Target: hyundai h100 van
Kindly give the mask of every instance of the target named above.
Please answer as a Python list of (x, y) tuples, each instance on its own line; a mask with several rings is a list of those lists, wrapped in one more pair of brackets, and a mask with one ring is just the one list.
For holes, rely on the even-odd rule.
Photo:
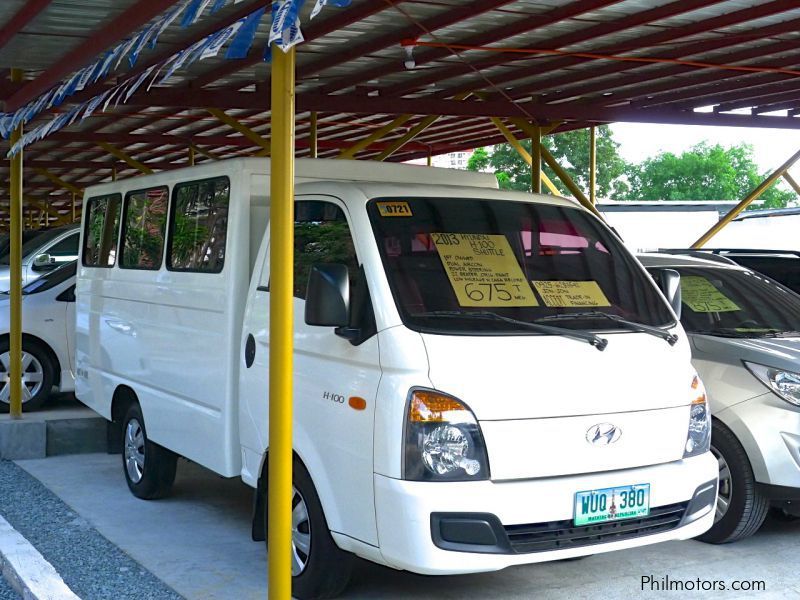
[[(564, 198), (497, 191), (493, 175), (347, 161), (298, 160), (295, 206), (294, 472), (293, 553), (294, 594), (302, 599), (336, 594), (347, 584), (352, 554), (394, 568), (425, 574), (470, 573), (694, 537), (711, 527), (717, 490), (717, 462), (709, 453), (710, 421), (703, 385), (691, 365), (687, 339), (664, 295), (614, 234), (593, 214)], [(180, 455), (223, 475), (240, 477), (255, 490), (253, 537), (264, 540), (268, 440), (269, 270), (269, 160), (248, 157), (94, 186), (86, 190), (76, 309), (76, 386), (79, 399), (119, 426), (127, 485), (138, 498), (157, 498), (169, 492)], [(674, 299), (679, 275), (667, 271), (662, 278), (663, 290)]]

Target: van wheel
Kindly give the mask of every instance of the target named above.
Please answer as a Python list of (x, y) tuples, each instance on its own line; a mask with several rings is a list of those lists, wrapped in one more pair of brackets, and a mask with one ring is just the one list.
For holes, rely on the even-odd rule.
[(717, 544), (733, 542), (751, 536), (759, 529), (766, 517), (769, 507), (769, 500), (758, 490), (750, 463), (742, 446), (730, 430), (719, 422), (713, 421), (711, 451), (719, 462), (719, 491), (714, 524), (708, 531), (697, 538), (702, 541)]
[(177, 455), (151, 441), (147, 437), (143, 416), (139, 404), (134, 402), (128, 409), (122, 424), (122, 434), (123, 450), (122, 454), (123, 468), (127, 484), (134, 496), (143, 499), (157, 499), (165, 496), (170, 492), (176, 476)]
[[(336, 597), (345, 589), (351, 575), (353, 559), (351, 554), (343, 551), (337, 546), (332, 537), (313, 483), (306, 469), (299, 461), (295, 459), (293, 467), (292, 528), (292, 595), (300, 600), (316, 600)], [(269, 535), (265, 538), (269, 547)]]
[[(47, 352), (39, 343), (24, 340), (22, 350), (22, 407), (24, 412), (31, 412), (39, 409), (47, 400), (52, 392), (55, 369)], [(9, 343), (7, 339), (0, 343), (0, 413), (7, 413), (10, 409), (10, 358)]]

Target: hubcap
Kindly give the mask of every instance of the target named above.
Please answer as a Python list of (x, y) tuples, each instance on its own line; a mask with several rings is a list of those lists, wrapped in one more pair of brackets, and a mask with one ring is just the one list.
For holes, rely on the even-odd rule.
[(717, 523), (723, 518), (729, 508), (732, 499), (733, 485), (730, 468), (725, 459), (717, 449), (712, 446), (711, 451), (718, 461), (719, 475), (719, 491), (718, 495), (714, 522)]
[(129, 420), (125, 428), (124, 445), (124, 453), (126, 470), (129, 478), (134, 484), (140, 481), (143, 473), (145, 458), (145, 444), (144, 433), (140, 424), (137, 419), (134, 418)]
[(304, 499), (297, 489), (293, 487), (292, 512), (292, 575), (295, 576), (299, 575), (303, 572), (307, 565), (309, 558), (311, 546), (311, 529), (307, 506)]
[[(22, 404), (26, 403), (38, 394), (42, 388), (44, 381), (44, 374), (42, 365), (37, 358), (30, 354), (23, 351), (22, 356), (22, 384), (21, 388), (22, 396)], [(0, 357), (0, 402), (10, 404), (10, 352), (4, 352)]]

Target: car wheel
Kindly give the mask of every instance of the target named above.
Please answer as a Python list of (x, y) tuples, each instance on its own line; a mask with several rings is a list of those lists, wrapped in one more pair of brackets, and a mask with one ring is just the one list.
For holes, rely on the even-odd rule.
[[(316, 491), (310, 476), (305, 468), (299, 461), (295, 460), (293, 466), (292, 529), (292, 596), (301, 600), (314, 600), (337, 597), (344, 589), (350, 578), (353, 562), (353, 556), (339, 548), (333, 540)], [(269, 551), (269, 537), (268, 532), (265, 537)]]
[(727, 543), (751, 536), (758, 530), (765, 520), (769, 507), (769, 500), (758, 490), (750, 463), (745, 451), (733, 433), (721, 423), (714, 420), (712, 434), (711, 451), (718, 460), (719, 468), (719, 491), (714, 524), (708, 531), (697, 538), (702, 541), (717, 544)]
[[(31, 412), (39, 409), (47, 400), (51, 394), (54, 382), (55, 369), (48, 352), (38, 343), (32, 341), (24, 340), (22, 351), (22, 408), (24, 412)], [(7, 413), (10, 409), (10, 355), (8, 339), (0, 343), (0, 412)]]
[(123, 444), (122, 461), (127, 485), (134, 496), (143, 499), (156, 499), (166, 496), (170, 492), (176, 476), (177, 455), (153, 442), (148, 439), (143, 416), (138, 403), (132, 403), (123, 419), (122, 428)]

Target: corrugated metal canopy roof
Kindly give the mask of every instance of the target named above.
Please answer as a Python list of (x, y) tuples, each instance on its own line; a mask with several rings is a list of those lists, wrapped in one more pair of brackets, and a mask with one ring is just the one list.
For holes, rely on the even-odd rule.
[[(800, 96), (800, 4), (795, 0), (356, 0), (346, 9), (327, 8), (310, 23), (307, 8), (301, 19), (306, 42), (297, 48), (298, 156), (308, 155), (311, 110), (318, 113), (319, 156), (331, 157), (403, 114), (413, 115), (407, 122), (357, 154), (358, 159), (373, 159), (430, 115), (441, 116), (389, 158), (398, 161), (505, 141), (488, 117), (519, 118), (544, 124), (558, 123), (557, 131), (616, 121), (799, 128)], [(204, 110), (216, 106), (268, 139), (269, 135), (269, 68), (261, 58), (269, 27), (265, 19), (247, 59), (225, 61), (222, 55), (198, 62), (148, 92), (141, 88), (128, 102), (70, 126), (31, 146), (25, 153), (25, 191), (33, 206), (50, 205), (52, 214), (67, 214), (72, 191), (112, 176), (132, 176), (137, 170), (97, 145), (110, 144), (154, 170), (186, 165), (189, 145), (195, 145), (197, 161), (256, 153), (262, 148)], [(27, 81), (15, 86), (5, 79), (0, 88), (7, 110), (13, 110), (59, 82), (169, 8), (173, 0), (7, 0), (0, 4), (0, 68), (24, 68)], [(131, 73), (136, 73), (268, 3), (263, 0), (246, 0), (230, 5), (184, 29), (176, 22), (167, 28), (155, 49), (145, 49)], [(122, 68), (67, 101), (83, 101), (107, 89), (127, 73)], [(402, 41), (417, 38), (412, 69), (405, 68)], [(53, 118), (50, 110), (31, 125)], [(508, 121), (517, 136), (525, 136)]]

